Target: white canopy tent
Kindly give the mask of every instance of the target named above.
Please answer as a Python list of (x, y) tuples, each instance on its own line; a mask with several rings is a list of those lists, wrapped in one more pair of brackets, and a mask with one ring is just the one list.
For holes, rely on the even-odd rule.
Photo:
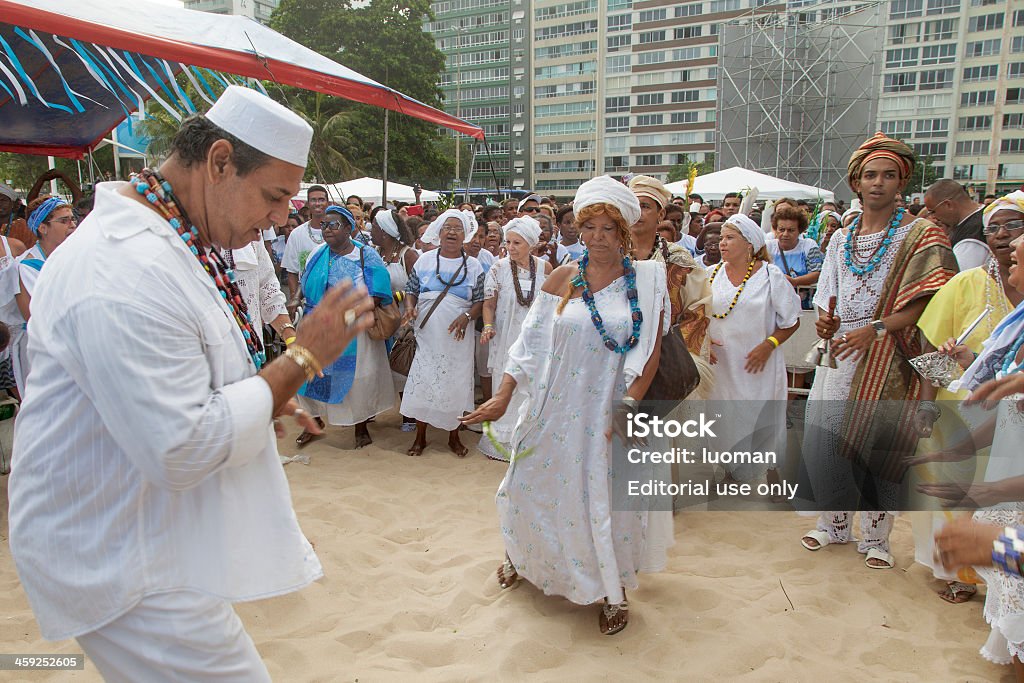
[[(756, 186), (758, 192), (758, 199), (777, 199), (785, 197), (810, 201), (834, 201), (835, 197), (832, 191), (789, 181), (739, 167), (732, 167), (724, 170), (696, 177), (694, 191), (706, 200), (721, 200), (728, 192), (744, 192)], [(675, 195), (685, 195), (688, 181), (684, 180), (674, 183), (667, 184), (666, 188)]]
[[(343, 203), (348, 196), (357, 195), (365, 201), (380, 205), (382, 196), (383, 180), (376, 178), (365, 177), (354, 180), (331, 184), (323, 184), (327, 189), (330, 200), (334, 202)], [(389, 181), (387, 185), (387, 198), (388, 202), (400, 201), (410, 203), (415, 202), (415, 194), (411, 186)], [(441, 196), (435, 191), (422, 190), (420, 197), (420, 202), (437, 202)], [(306, 198), (306, 190), (315, 183), (302, 183), (300, 194), (294, 198), (304, 202)]]

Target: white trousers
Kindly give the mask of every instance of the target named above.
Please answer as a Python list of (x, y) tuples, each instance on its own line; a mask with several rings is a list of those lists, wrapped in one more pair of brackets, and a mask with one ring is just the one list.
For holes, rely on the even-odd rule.
[(271, 679), (252, 640), (243, 628), (241, 621), (228, 602), (195, 591), (181, 590), (146, 596), (131, 610), (104, 627), (76, 638), (89, 659), (94, 663), (107, 683), (169, 683), (174, 682), (269, 683)]

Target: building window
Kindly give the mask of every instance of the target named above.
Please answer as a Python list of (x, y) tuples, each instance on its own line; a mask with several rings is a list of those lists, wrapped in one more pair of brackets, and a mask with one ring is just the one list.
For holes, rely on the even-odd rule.
[(957, 45), (954, 43), (941, 44), (943, 45), (926, 46), (922, 48), (922, 56), (921, 65), (927, 65), (951, 63), (956, 62), (956, 51)]
[(628, 96), (622, 96), (618, 97), (609, 97), (605, 99), (605, 111), (609, 113), (628, 112), (630, 108)]
[(611, 56), (606, 58), (606, 73), (621, 73), (630, 71), (631, 55), (629, 54), (623, 55)]
[(741, 9), (741, 5), (740, 0), (711, 0), (709, 8), (710, 13), (718, 13), (730, 11), (737, 11)]
[(666, 30), (659, 30), (655, 31), (644, 32), (639, 34), (639, 42), (641, 45), (659, 42), (664, 42), (666, 39)]
[(539, 41), (542, 40), (559, 38), (595, 32), (598, 30), (598, 22), (594, 20), (540, 28), (535, 30), (535, 39)]
[(632, 35), (631, 33), (616, 35), (607, 37), (607, 48), (609, 52), (614, 52), (631, 46), (631, 41)]
[(622, 10), (631, 9), (632, 5), (632, 0), (607, 0), (607, 11), (610, 12)]
[(648, 155), (638, 155), (636, 158), (636, 165), (641, 167), (646, 166), (658, 166), (662, 165), (662, 154), (650, 154)]
[(921, 27), (921, 23), (912, 23), (910, 24), (902, 24), (890, 26), (889, 35), (889, 42), (895, 45), (899, 45), (918, 41), (920, 37)]
[(582, 62), (551, 66), (535, 68), (535, 78), (540, 79), (569, 77), (574, 76), (596, 73), (596, 62), (592, 61)]
[(998, 76), (998, 63), (988, 65), (964, 68), (962, 79), (965, 82), (972, 82), (988, 80), (995, 80)]
[(995, 104), (995, 90), (988, 90), (986, 91), (978, 91), (961, 93), (961, 106), (985, 106)]
[(919, 48), (915, 47), (913, 48), (905, 48), (891, 49), (886, 51), (886, 68), (896, 68), (913, 66), (917, 65), (919, 53)]
[(699, 59), (703, 56), (701, 47), (690, 47), (688, 48), (682, 48), (673, 50), (672, 57), (672, 61), (685, 61)]
[(930, 15), (948, 13), (955, 13), (959, 11), (960, 7), (960, 0), (928, 0), (926, 13)]
[(917, 73), (895, 73), (893, 74), (885, 74), (884, 79), (883, 92), (887, 93), (913, 91), (916, 87)]
[(1006, 97), (1005, 104), (1020, 104), (1024, 103), (1024, 88), (1014, 87), (1016, 88), (1008, 88), (1006, 92)]
[(1004, 139), (1001, 141), (1000, 150), (1001, 153), (1013, 153), (1015, 154), (1024, 153), (1024, 138), (1012, 138), (1010, 139)]
[(596, 0), (582, 0), (584, 1), (573, 2), (542, 8), (535, 10), (535, 18), (539, 21), (555, 19), (570, 16), (594, 12), (598, 9)]
[(618, 117), (607, 117), (605, 120), (605, 133), (618, 132), (628, 132), (629, 128), (629, 116), (620, 116)]
[(611, 156), (604, 159), (604, 170), (606, 173), (619, 172), (623, 172), (629, 169), (629, 156)]
[(949, 133), (949, 119), (945, 118), (938, 118), (936, 119), (924, 119), (916, 121), (916, 133), (915, 137), (946, 137)]
[(968, 24), (968, 32), (977, 32), (1002, 29), (1004, 20), (1004, 14), (1000, 13), (970, 17)]
[[(978, 116), (959, 117), (958, 128), (962, 131), (968, 131), (989, 130), (992, 128), (993, 118), (991, 115), (982, 115)], [(1005, 118), (1004, 120), (1004, 128), (1005, 126)]]
[(1024, 52), (1024, 36), (1017, 36), (1012, 39), (1010, 53), (1019, 53)]
[[(1004, 114), (1002, 127), (1005, 129), (1019, 129), (1024, 128), (1024, 113), (1012, 113), (1010, 114)], [(991, 116), (987, 118), (991, 120)]]
[(671, 124), (681, 124), (698, 123), (698, 111), (688, 111), (686, 112), (676, 112), (671, 114)]
[(637, 96), (637, 106), (647, 106), (660, 105), (664, 103), (664, 93), (645, 93)]
[(987, 167), (983, 165), (958, 165), (954, 167), (953, 179), (958, 180), (985, 180), (987, 176)]
[(914, 143), (912, 146), (916, 154), (919, 158), (928, 157), (932, 157), (937, 160), (944, 159), (946, 155), (947, 143), (943, 142), (931, 142), (927, 143)]
[(640, 11), (638, 19), (639, 23), (647, 23), (664, 20), (667, 18), (667, 10), (664, 8), (659, 9)]
[(674, 29), (674, 38), (677, 40), (688, 39), (701, 37), (703, 25), (696, 25), (694, 26), (690, 26)]
[(674, 13), (675, 18), (681, 18), (691, 16), (701, 15), (703, 10), (701, 2), (700, 3), (692, 4), (680, 6), (675, 6)]
[(610, 32), (624, 30), (629, 30), (631, 27), (631, 14), (626, 14), (622, 15), (608, 16), (607, 32)]
[(991, 39), (987, 40), (967, 42), (966, 47), (966, 57), (972, 57), (989, 56), (999, 54), (1001, 47), (1001, 39)]
[(694, 102), (699, 100), (699, 90), (685, 90), (681, 91), (674, 91), (671, 95), (671, 102), (675, 103)]
[(892, 0), (890, 4), (890, 19), (893, 20), (921, 16), (923, 9), (923, 0)]
[(665, 51), (654, 51), (650, 52), (643, 52), (639, 54), (638, 64), (642, 65), (646, 65), (662, 63), (666, 61), (666, 55)]
[(595, 104), (592, 100), (583, 102), (554, 104), (538, 106), (534, 108), (534, 118), (542, 118), (558, 116), (575, 116), (595, 113)]
[(637, 127), (646, 126), (654, 126), (663, 124), (663, 114), (646, 114), (642, 115), (638, 115), (636, 123)]
[(1008, 65), (1008, 71), (1007, 78), (1012, 79), (1024, 77), (1024, 62), (1013, 62)]
[(953, 69), (939, 69), (935, 70), (922, 71), (920, 75), (920, 79), (919, 90), (934, 90), (952, 88), (953, 82)]
[(926, 42), (931, 42), (952, 39), (956, 37), (958, 20), (954, 19), (943, 19), (924, 22), (924, 27), (922, 40)]
[(908, 120), (901, 120), (897, 121), (885, 121), (881, 123), (882, 132), (891, 137), (900, 137), (909, 136), (911, 133), (912, 121)]
[(955, 146), (955, 155), (960, 156), (981, 156), (989, 154), (989, 140), (968, 140), (964, 141), (958, 141)]

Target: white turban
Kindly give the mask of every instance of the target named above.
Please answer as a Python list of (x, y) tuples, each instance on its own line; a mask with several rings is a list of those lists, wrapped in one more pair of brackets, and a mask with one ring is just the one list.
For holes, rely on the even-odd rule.
[(508, 222), (505, 227), (505, 234), (515, 233), (522, 237), (531, 248), (538, 244), (541, 231), (540, 223), (532, 217), (518, 217)]
[(13, 201), (17, 199), (17, 193), (8, 185), (0, 182), (0, 195), (6, 196)]
[(982, 218), (984, 227), (988, 227), (991, 218), (995, 213), (1005, 210), (1014, 211), (1018, 213), (1024, 214), (1024, 191), (1018, 190), (997, 199), (984, 209)]
[(603, 175), (584, 182), (577, 190), (573, 204), (574, 213), (578, 216), (586, 206), (602, 203), (609, 204), (616, 207), (622, 215), (628, 226), (634, 225), (640, 218), (641, 212), (638, 199), (631, 189), (607, 175)]
[(374, 219), (383, 232), (397, 240), (401, 240), (399, 230), (396, 222), (390, 210), (385, 209), (378, 212)]
[(751, 244), (755, 253), (766, 245), (765, 234), (762, 228), (748, 217), (746, 215), (737, 213), (726, 220), (723, 227), (727, 226), (731, 227), (740, 232), (743, 238)]
[(467, 210), (463, 210), (462, 213), (466, 216), (468, 223), (467, 232), (465, 240), (468, 243), (475, 235), (479, 228), (479, 224), (473, 211)]
[(428, 244), (440, 245), (440, 229), (449, 218), (458, 218), (462, 224), (465, 231), (465, 235), (464, 243), (469, 242), (476, 232), (476, 223), (475, 219), (471, 221), (471, 217), (465, 212), (454, 209), (449, 209), (442, 213), (430, 224), (421, 241)]

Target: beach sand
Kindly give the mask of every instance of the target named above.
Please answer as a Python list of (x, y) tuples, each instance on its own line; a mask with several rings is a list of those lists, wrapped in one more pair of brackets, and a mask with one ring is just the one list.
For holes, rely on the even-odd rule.
[[(421, 458), (404, 455), (414, 435), (398, 431), (398, 415), (389, 412), (370, 426), (375, 442), (369, 449), (353, 450), (352, 428), (331, 428), (327, 437), (304, 448), (312, 463), (286, 465), (299, 521), (322, 560), (326, 578), (299, 593), (236, 607), (275, 681), (311, 681), (598, 680), (609, 679), (701, 681), (1012, 681), (1012, 669), (989, 664), (976, 653), (989, 632), (982, 618), (982, 595), (963, 605), (948, 605), (934, 594), (940, 586), (925, 568), (914, 564), (909, 519), (898, 518), (892, 539), (896, 570), (869, 570), (851, 544), (809, 553), (798, 542), (812, 522), (793, 513), (683, 512), (676, 516), (676, 540), (666, 573), (640, 576), (641, 589), (630, 593), (630, 626), (612, 638), (598, 634), (598, 606), (580, 607), (524, 584), (502, 592), (493, 576), (503, 553), (493, 498), (506, 466), (472, 452), (460, 461), (446, 449), (446, 434), (430, 429), (430, 446)], [(0, 478), (0, 653), (80, 653), (76, 642), (49, 643), (41, 639), (6, 546), (6, 478)], [(0, 672), (3, 681), (99, 681), (97, 670), (88, 662), (84, 672)], [(284, 455), (295, 454), (294, 433), (280, 443)], [(464, 432), (466, 445), (475, 445), (479, 436)]]

